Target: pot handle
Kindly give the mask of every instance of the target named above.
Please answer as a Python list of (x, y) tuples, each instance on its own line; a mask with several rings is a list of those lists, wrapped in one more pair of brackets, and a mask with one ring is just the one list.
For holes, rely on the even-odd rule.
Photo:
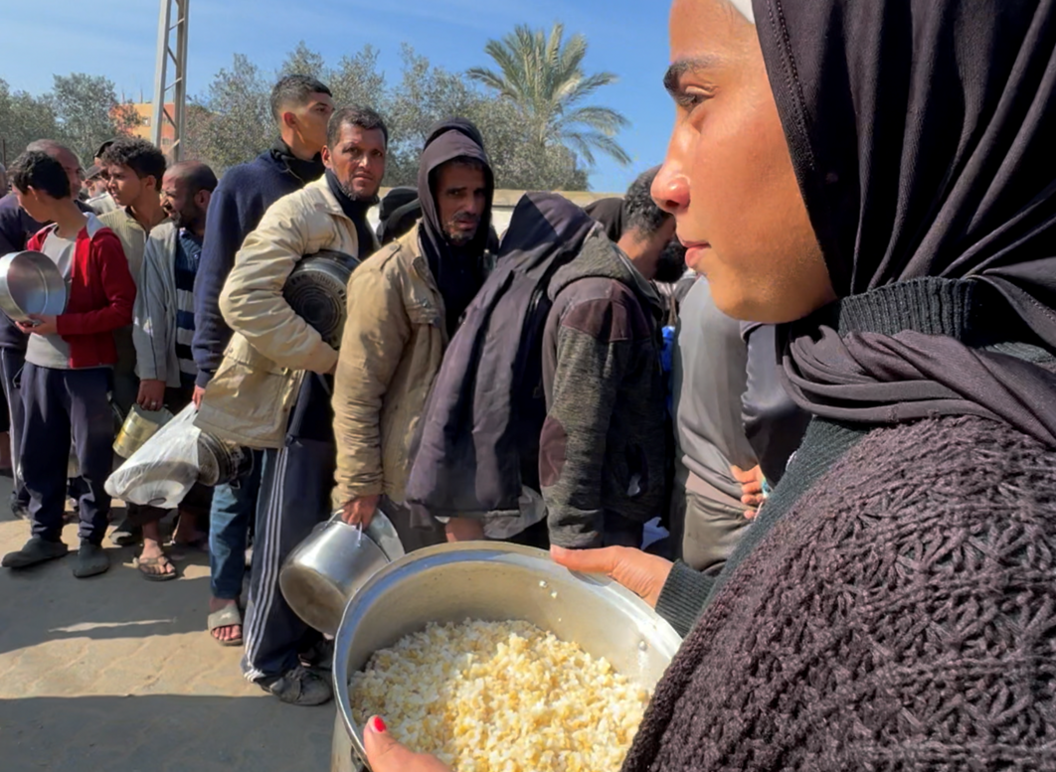
[[(378, 506), (370, 524), (363, 532), (372, 539), (382, 551), (390, 563), (407, 554), (392, 522), (382, 509)], [(316, 527), (322, 529), (336, 522), (345, 523), (341, 517), (342, 509), (338, 508), (332, 513), (328, 521)]]

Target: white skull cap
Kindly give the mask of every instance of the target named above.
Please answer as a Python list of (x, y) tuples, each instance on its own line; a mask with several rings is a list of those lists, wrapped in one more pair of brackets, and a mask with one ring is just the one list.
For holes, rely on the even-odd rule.
[(753, 24), (755, 23), (753, 7), (752, 6), (752, 0), (729, 0), (733, 7), (741, 13), (749, 22)]

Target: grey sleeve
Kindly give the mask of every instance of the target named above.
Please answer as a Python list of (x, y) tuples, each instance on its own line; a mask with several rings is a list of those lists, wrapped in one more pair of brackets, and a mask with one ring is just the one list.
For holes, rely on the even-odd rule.
[(747, 346), (747, 386), (742, 398), (742, 419), (746, 436), (760, 462), (764, 475), (771, 484), (776, 484), (782, 477), (789, 458), (801, 444), (810, 416), (793, 402), (781, 384), (775, 326), (748, 324), (741, 327)]

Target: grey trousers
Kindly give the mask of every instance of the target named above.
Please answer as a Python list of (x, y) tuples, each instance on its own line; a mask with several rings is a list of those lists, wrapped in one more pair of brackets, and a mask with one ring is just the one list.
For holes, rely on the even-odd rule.
[(733, 551), (750, 521), (744, 517), (745, 507), (735, 507), (677, 486), (672, 494), (671, 509), (671, 537), (676, 557), (696, 570), (713, 575), (718, 574)]

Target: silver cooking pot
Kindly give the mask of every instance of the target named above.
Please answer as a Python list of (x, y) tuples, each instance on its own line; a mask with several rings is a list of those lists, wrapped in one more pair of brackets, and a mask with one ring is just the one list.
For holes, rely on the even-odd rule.
[(331, 772), (353, 772), (365, 766), (362, 728), (353, 720), (349, 690), (350, 677), (365, 666), (375, 651), (391, 646), (406, 635), (424, 629), (428, 622), (446, 623), (477, 619), (488, 621), (526, 620), (566, 641), (574, 641), (594, 657), (605, 657), (618, 672), (641, 686), (653, 689), (681, 644), (680, 636), (640, 598), (608, 578), (573, 573), (553, 562), (546, 551), (500, 542), (468, 542), (442, 545), (415, 551), (377, 571), (348, 603), (335, 640), (334, 693), (338, 708), (331, 754)]
[(292, 610), (308, 625), (329, 635), (336, 635), (346, 604), (372, 575), (389, 563), (404, 555), (403, 546), (391, 521), (378, 509), (369, 527), (363, 530), (343, 522), (336, 511), (329, 521), (317, 525), (309, 536), (292, 551), (280, 570), (279, 585), (284, 597)]
[(345, 253), (333, 250), (322, 250), (300, 260), (287, 279), (283, 289), (284, 298), (294, 311), (320, 333), (323, 339), (334, 348), (339, 348), (347, 312), (346, 299), (346, 286), (353, 271), (360, 264), (359, 260)]
[(13, 321), (30, 322), (30, 315), (59, 315), (64, 312), (67, 300), (67, 290), (66, 283), (56, 264), (46, 255), (37, 251), (26, 250), (7, 254), (0, 259), (0, 307)]

